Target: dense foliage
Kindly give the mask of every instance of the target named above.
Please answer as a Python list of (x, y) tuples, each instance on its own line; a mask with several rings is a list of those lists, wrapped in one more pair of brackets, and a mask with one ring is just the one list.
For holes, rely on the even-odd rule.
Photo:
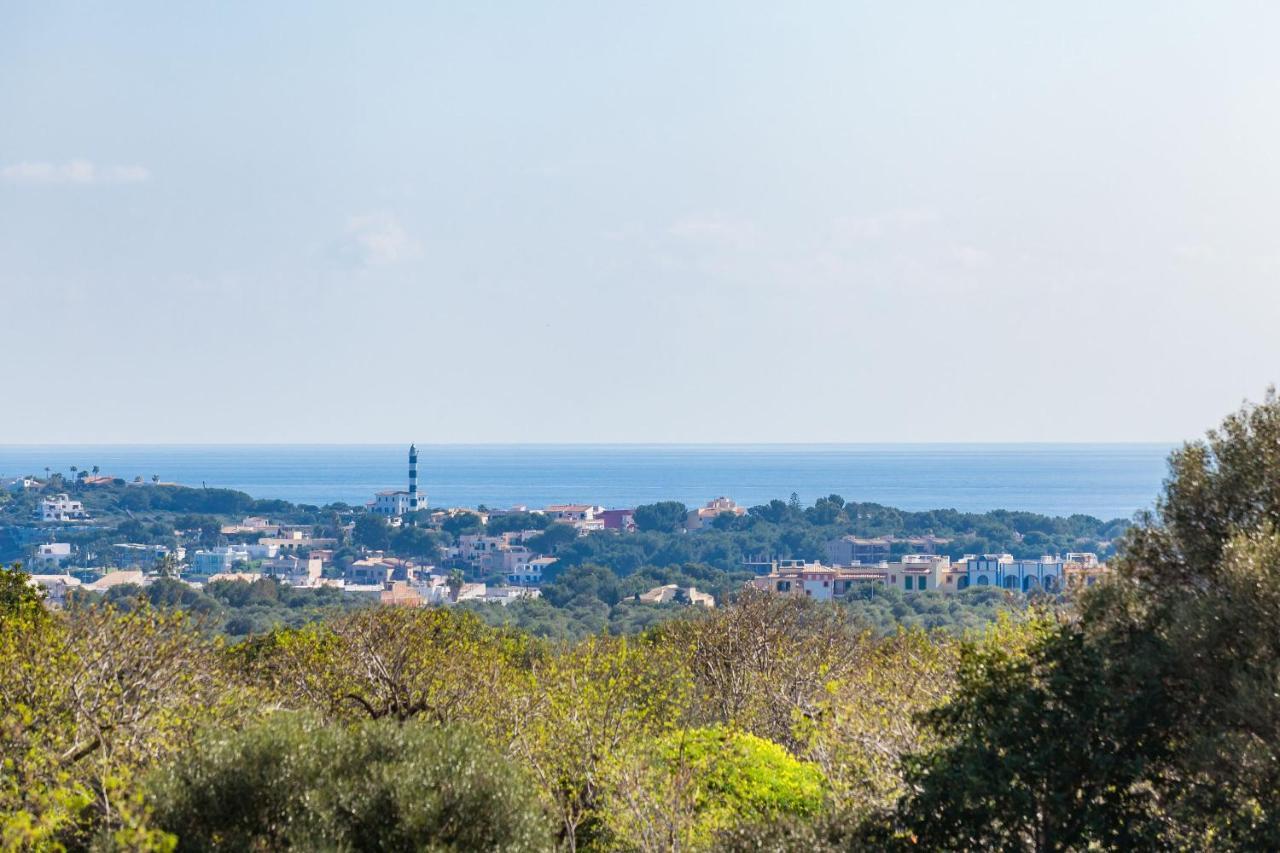
[(445, 850), (546, 851), (551, 834), (530, 786), (517, 769), (478, 738), (462, 730), (436, 727), (417, 722), (402, 725), (370, 721), (346, 727), (327, 726), (313, 716), (281, 713), (243, 731), (213, 731), (200, 738), (187, 758), (166, 768), (152, 781), (155, 824), (179, 838), (178, 850), (339, 850), (358, 851)]

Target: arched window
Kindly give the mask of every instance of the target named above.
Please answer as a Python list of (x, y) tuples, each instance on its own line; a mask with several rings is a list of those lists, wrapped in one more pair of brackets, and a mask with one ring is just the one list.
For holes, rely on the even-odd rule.
[(961, 576), (957, 583), (957, 589), (961, 590), (966, 589), (969, 585), (969, 580), (967, 576)]
[(1037, 585), (1037, 579), (1033, 576), (1027, 576), (1023, 582), (1023, 588), (1024, 592), (1034, 589)]
[(977, 579), (977, 585), (981, 586), (985, 586), (989, 585), (988, 577), (985, 575), (979, 575)]

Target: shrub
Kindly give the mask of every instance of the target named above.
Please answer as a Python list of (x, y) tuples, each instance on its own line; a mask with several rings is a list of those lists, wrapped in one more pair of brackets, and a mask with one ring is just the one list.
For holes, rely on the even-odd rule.
[(825, 779), (816, 765), (798, 760), (777, 743), (722, 726), (681, 731), (655, 741), (641, 743), (617, 758), (609, 773), (609, 785), (601, 819), (620, 847), (640, 850), (709, 849), (716, 833), (740, 823), (767, 823), (787, 818), (817, 815), (824, 803)]
[(242, 732), (206, 735), (193, 755), (158, 775), (152, 785), (156, 823), (179, 838), (178, 850), (311, 849), (363, 851), (475, 850), (520, 851), (549, 849), (552, 841), (546, 820), (523, 776), (464, 729), (432, 727), (422, 723), (365, 722), (351, 726), (323, 725), (315, 718), (282, 712)]

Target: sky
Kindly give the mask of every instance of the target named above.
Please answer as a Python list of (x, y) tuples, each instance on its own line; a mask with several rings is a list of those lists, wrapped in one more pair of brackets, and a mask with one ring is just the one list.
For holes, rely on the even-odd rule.
[(1198, 435), (1280, 376), (1280, 4), (1264, 2), (693, 2), (620, 3), (18, 2), (0, 3), (0, 443), (1173, 441)]

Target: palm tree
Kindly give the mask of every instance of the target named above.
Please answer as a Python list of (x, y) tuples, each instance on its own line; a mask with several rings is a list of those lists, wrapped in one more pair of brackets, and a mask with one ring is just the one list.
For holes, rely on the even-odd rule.
[(92, 465), (92, 472), (95, 477), (99, 475), (100, 469), (98, 465)]
[(460, 569), (454, 569), (449, 572), (447, 583), (450, 593), (450, 600), (454, 602), (458, 601), (458, 596), (465, 582), (465, 575)]
[(159, 480), (160, 479), (158, 474), (153, 474), (152, 476), (152, 480), (153, 484), (158, 484)]

